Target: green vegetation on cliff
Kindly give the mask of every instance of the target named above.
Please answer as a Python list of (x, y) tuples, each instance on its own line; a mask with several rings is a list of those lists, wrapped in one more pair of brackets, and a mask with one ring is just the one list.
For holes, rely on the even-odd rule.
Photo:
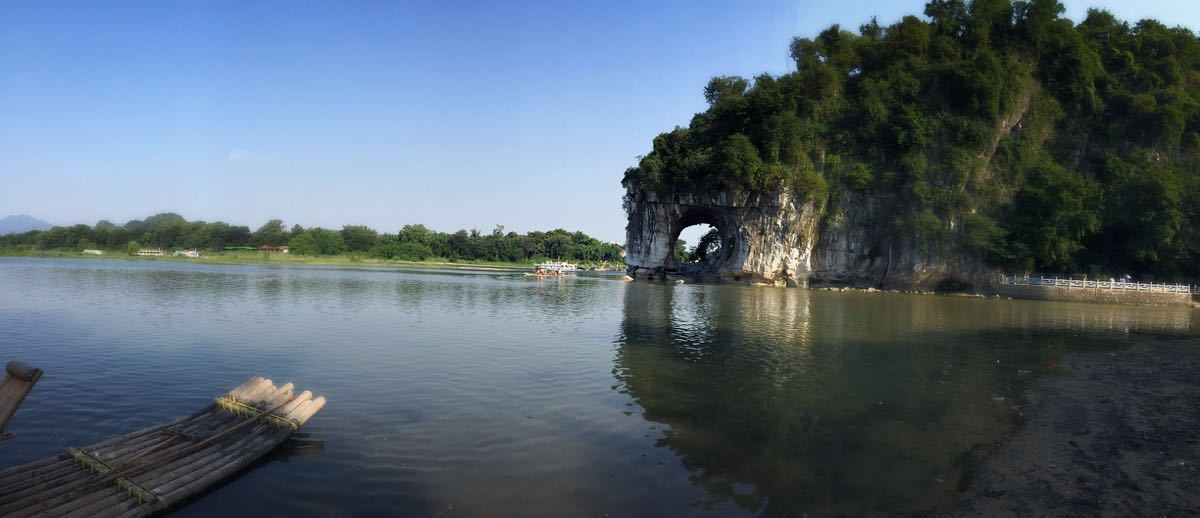
[(271, 220), (254, 232), (247, 227), (231, 225), (223, 222), (189, 221), (176, 213), (162, 213), (143, 220), (132, 220), (121, 227), (102, 220), (93, 227), (83, 224), (17, 234), (0, 235), (0, 252), (21, 254), (33, 251), (78, 251), (91, 248), (132, 253), (143, 247), (221, 251), (229, 247), (250, 247), (288, 245), (292, 254), (311, 256), (352, 255), (391, 260), (420, 261), (435, 258), (454, 260), (504, 262), (528, 262), (548, 258), (592, 263), (621, 261), (622, 245), (602, 242), (581, 232), (572, 233), (561, 229), (525, 233), (505, 232), (501, 225), (486, 234), (476, 230), (448, 233), (432, 230), (420, 224), (405, 225), (395, 234), (382, 233), (365, 226), (348, 225), (339, 230), (293, 226), (289, 231), (281, 220)]
[(703, 89), (709, 107), (688, 125), (655, 137), (652, 151), (625, 173), (625, 187), (660, 192), (729, 189), (760, 191), (794, 189), (821, 202), (838, 195), (889, 198), (890, 222), (897, 232), (931, 243), (952, 240), (1011, 270), (1077, 271), (1097, 266), (1108, 272), (1147, 272), (1163, 277), (1200, 276), (1200, 40), (1191, 31), (1146, 19), (1131, 25), (1102, 10), (1092, 10), (1079, 25), (1062, 16), (1063, 6), (1055, 0), (934, 0), (925, 5), (925, 19), (909, 16), (888, 27), (871, 21), (852, 33), (834, 25), (813, 38), (796, 38), (789, 48), (797, 70), (780, 76), (716, 77)]

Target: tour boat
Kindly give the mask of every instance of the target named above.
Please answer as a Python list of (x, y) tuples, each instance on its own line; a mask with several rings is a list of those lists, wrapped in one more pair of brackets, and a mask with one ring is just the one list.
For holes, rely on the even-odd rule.
[(566, 272), (572, 272), (577, 270), (576, 265), (561, 261), (548, 261), (550, 262), (540, 263), (535, 266), (535, 270)]
[(550, 261), (542, 263), (536, 264), (532, 273), (527, 273), (528, 276), (557, 276), (568, 275), (577, 270), (576, 265), (561, 261)]

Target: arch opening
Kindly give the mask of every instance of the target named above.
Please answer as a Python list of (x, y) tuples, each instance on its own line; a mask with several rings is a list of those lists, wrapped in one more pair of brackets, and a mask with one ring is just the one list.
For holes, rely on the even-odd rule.
[(664, 262), (669, 272), (698, 277), (717, 275), (735, 247), (731, 232), (721, 224), (718, 217), (709, 210), (697, 210), (686, 213), (675, 225), (674, 237), (669, 255)]

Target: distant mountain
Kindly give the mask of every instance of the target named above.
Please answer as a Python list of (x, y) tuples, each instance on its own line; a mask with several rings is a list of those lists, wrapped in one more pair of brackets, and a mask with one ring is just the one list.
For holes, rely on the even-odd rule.
[(46, 230), (52, 228), (53, 225), (45, 221), (34, 218), (28, 215), (11, 215), (0, 219), (0, 235), (14, 233), (22, 233), (34, 230)]

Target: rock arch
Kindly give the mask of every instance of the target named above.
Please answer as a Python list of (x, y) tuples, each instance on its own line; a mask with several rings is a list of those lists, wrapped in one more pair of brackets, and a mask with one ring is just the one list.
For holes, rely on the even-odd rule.
[[(894, 207), (896, 201), (891, 193), (860, 194), (841, 192), (815, 204), (787, 189), (771, 193), (751, 193), (723, 190), (665, 193), (627, 188), (624, 205), (629, 220), (626, 229), (626, 260), (629, 274), (637, 278), (663, 279), (682, 277), (708, 282), (735, 282), (806, 287), (810, 280), (817, 283), (866, 287), (934, 289), (948, 278), (977, 288), (991, 286), (997, 274), (976, 255), (957, 246), (961, 236), (952, 235), (933, 243), (922, 243), (917, 236), (900, 232), (890, 223), (905, 214)], [(701, 265), (678, 265), (673, 256), (675, 243), (684, 227), (705, 222), (719, 229), (722, 237), (721, 257)]]
[[(628, 216), (626, 262), (633, 277), (663, 279), (674, 277), (688, 277), (705, 281), (728, 281), (785, 285), (804, 285), (812, 269), (808, 260), (815, 239), (818, 214), (812, 205), (789, 193), (767, 195), (722, 191), (707, 193), (680, 193), (666, 194), (629, 190), (625, 199), (625, 208)], [(680, 232), (687, 227), (703, 222), (717, 228), (721, 236), (720, 256), (698, 265), (682, 265), (675, 260), (673, 252)]]

